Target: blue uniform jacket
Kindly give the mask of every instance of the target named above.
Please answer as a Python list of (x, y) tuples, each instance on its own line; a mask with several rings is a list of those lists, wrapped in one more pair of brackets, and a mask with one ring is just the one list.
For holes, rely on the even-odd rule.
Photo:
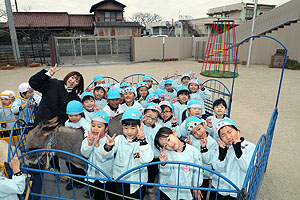
[(13, 175), (11, 180), (4, 177), (3, 178), (1, 172), (0, 175), (0, 200), (19, 200), (17, 194), (23, 194), (23, 193), (25, 189), (25, 179), (26, 179), (25, 175), (17, 176)]

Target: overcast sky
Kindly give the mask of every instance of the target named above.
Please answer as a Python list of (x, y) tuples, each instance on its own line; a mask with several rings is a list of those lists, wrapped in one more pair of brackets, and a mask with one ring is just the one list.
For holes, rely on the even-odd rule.
[[(206, 17), (207, 10), (210, 8), (222, 6), (241, 2), (241, 0), (119, 0), (120, 3), (126, 5), (125, 10), (125, 16), (127, 18), (136, 12), (147, 12), (156, 13), (162, 16), (164, 21), (165, 20), (171, 21), (171, 19), (178, 20), (179, 13), (182, 15), (190, 15), (194, 18)], [(100, 2), (102, 0), (96, 1), (98, 0), (17, 0), (18, 4), (19, 11), (28, 11), (35, 12), (33, 11), (63, 12), (67, 12), (71, 14), (75, 14), (79, 13), (88, 14), (91, 6), (96, 3)], [(290, 0), (258, 0), (258, 3), (265, 4), (280, 5), (289, 1)], [(252, 0), (244, 0), (245, 2), (252, 3)], [(15, 0), (11, 0), (14, 7)]]

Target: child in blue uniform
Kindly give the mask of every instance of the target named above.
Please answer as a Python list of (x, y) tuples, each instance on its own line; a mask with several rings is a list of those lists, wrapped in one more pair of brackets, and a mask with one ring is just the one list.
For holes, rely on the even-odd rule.
[[(159, 158), (159, 151), (155, 148), (154, 147), (154, 141), (155, 135), (160, 128), (161, 128), (161, 124), (158, 121), (159, 114), (161, 113), (161, 109), (158, 105), (153, 103), (149, 103), (145, 109), (144, 112), (144, 129), (143, 129), (146, 136), (146, 138), (152, 149), (154, 154), (154, 159), (150, 162), (154, 162), (159, 161), (158, 156)], [(150, 183), (154, 183), (156, 175), (158, 174), (158, 169), (157, 165), (152, 165), (147, 167), (148, 169), (148, 182)], [(156, 199), (154, 189), (151, 185), (147, 187), (147, 192), (150, 200), (152, 200)]]
[[(244, 138), (240, 136), (240, 131), (232, 120), (228, 119), (223, 119), (225, 120), (220, 120), (216, 127), (217, 132), (220, 138), (216, 139), (218, 140), (219, 148), (216, 148), (215, 155), (212, 164), (214, 170), (218, 172), (232, 181), (235, 185), (241, 189), (255, 148), (254, 144), (245, 140)], [(215, 175), (213, 178), (212, 184), (215, 189), (219, 185), (219, 189), (235, 189), (222, 179), (221, 178), (219, 184), (218, 179)], [(218, 192), (218, 199), (226, 200), (237, 199), (237, 194), (235, 193)], [(214, 192), (211, 195), (214, 199), (216, 196)]]
[(177, 126), (177, 118), (178, 117), (174, 116), (174, 107), (172, 103), (168, 101), (162, 101), (159, 103), (160, 109), (161, 107), (161, 112), (159, 118), (160, 119), (159, 122), (162, 127), (165, 127), (172, 128)]
[(191, 79), (188, 84), (188, 88), (190, 91), (190, 99), (198, 99), (203, 104), (202, 109), (202, 115), (206, 114), (205, 113), (204, 101), (205, 99), (209, 99), (211, 95), (211, 92), (203, 86), (198, 79)]
[(149, 94), (148, 88), (149, 88), (148, 84), (145, 82), (140, 82), (136, 84), (137, 98), (138, 102), (145, 108), (147, 104), (146, 99)]
[(209, 128), (209, 133), (217, 142), (217, 138), (219, 138), (218, 134), (215, 128), (219, 121), (223, 119), (228, 119), (228, 117), (226, 117), (226, 112), (228, 111), (227, 106), (227, 102), (222, 98), (215, 98), (213, 102), (213, 109), (214, 115), (208, 117), (207, 119), (211, 121), (212, 125), (212, 126), (207, 128)]
[[(81, 146), (81, 154), (104, 171), (104, 172), (110, 176), (112, 176), (113, 158), (103, 158), (101, 151), (101, 147), (106, 143), (106, 136), (108, 133), (108, 124), (110, 119), (108, 114), (104, 111), (100, 110), (101, 111), (96, 112), (92, 118), (90, 131), (88, 133), (88, 137), (83, 140)], [(110, 192), (113, 188), (113, 184), (110, 182), (100, 181), (92, 179), (89, 179), (93, 186), (104, 189), (104, 184), (105, 182), (105, 189)], [(99, 171), (97, 171), (93, 166), (88, 166), (87, 176), (101, 178), (105, 179), (106, 177)], [(92, 189), (92, 191), (95, 200), (102, 200), (106, 199), (104, 191)]]
[(118, 115), (123, 113), (125, 111), (121, 108), (120, 101), (120, 94), (118, 89), (116, 88), (110, 88), (107, 94), (107, 104), (103, 109), (110, 117), (111, 118), (112, 118)]
[(93, 92), (93, 93), (95, 97), (95, 103), (99, 110), (101, 110), (106, 106), (107, 102), (105, 98), (105, 95), (106, 91), (103, 85), (104, 84), (98, 84), (94, 87)]
[(147, 83), (148, 84), (148, 88), (149, 94), (155, 93), (154, 92), (154, 91), (152, 87), (152, 85), (153, 81), (151, 76), (149, 75), (144, 75), (142, 79), (142, 81)]
[(66, 112), (68, 116), (68, 120), (65, 122), (65, 126), (67, 127), (78, 128), (82, 127), (84, 130), (84, 137), (87, 137), (88, 135), (88, 131), (90, 131), (91, 126), (90, 124), (84, 117), (82, 104), (79, 101), (73, 100), (68, 103), (66, 108)]
[(121, 105), (121, 108), (125, 111), (129, 108), (135, 108), (139, 110), (139, 111), (143, 113), (144, 108), (143, 107), (140, 103), (135, 100), (136, 96), (137, 96), (136, 93), (135, 89), (132, 87), (128, 87), (124, 89), (123, 90), (124, 98), (125, 102)]
[(178, 72), (176, 77), (176, 75), (175, 74), (177, 73), (174, 74), (176, 78), (175, 77), (174, 86), (176, 86), (178, 87), (174, 89), (176, 89), (182, 86), (188, 87), (188, 83), (191, 79), (190, 75), (188, 73), (184, 74), (181, 75), (181, 84), (178, 84), (178, 79), (177, 81)]
[(23, 194), (23, 193), (25, 189), (25, 180), (26, 178), (20, 170), (20, 162), (17, 157), (14, 157), (9, 164), (13, 172), (12, 179), (8, 179), (4, 177), (3, 178), (1, 173), (0, 176), (0, 199), (16, 200), (20, 200), (19, 199), (17, 195), (19, 194), (19, 195)]
[(93, 93), (89, 92), (83, 92), (81, 96), (81, 101), (83, 108), (84, 115), (86, 120), (90, 123), (91, 121), (92, 116), (99, 110), (96, 105), (95, 102), (95, 97)]
[[(0, 98), (1, 98), (0, 119), (1, 126), (0, 127), (0, 137), (9, 137), (11, 130), (13, 127), (15, 120), (16, 122), (16, 118), (15, 116), (12, 112), (10, 107), (12, 103), (13, 101), (14, 103), (15, 98), (14, 96), (10, 96), (11, 95), (15, 95), (13, 91), (9, 90), (6, 90), (2, 92)], [(9, 95), (9, 96), (5, 96), (5, 95)]]
[[(127, 171), (142, 164), (149, 163), (153, 158), (153, 153), (152, 149), (147, 140), (143, 131), (143, 125), (141, 125), (142, 116), (141, 112), (133, 108), (129, 108), (123, 115), (121, 121), (122, 126), (123, 130), (123, 135), (119, 135), (116, 137), (115, 133), (111, 139), (108, 135), (105, 144), (102, 149), (102, 154), (103, 158), (111, 158), (115, 156), (114, 160), (113, 173), (113, 178), (117, 178), (122, 174)], [(145, 186), (141, 186), (136, 184), (132, 184), (132, 185), (124, 183), (124, 187), (122, 189), (122, 184), (116, 183), (115, 186), (115, 191), (120, 194), (123, 194), (123, 189), (124, 189), (124, 195), (136, 198), (140, 198), (140, 191), (143, 200), (145, 193)], [(139, 173), (131, 173), (120, 180), (122, 180), (147, 182), (148, 178), (147, 169), (143, 167), (143, 170)], [(116, 197), (113, 199), (123, 199), (123, 197)]]
[[(204, 120), (194, 116), (193, 116), (189, 118), (188, 118), (185, 125), (187, 131), (189, 136), (187, 138), (186, 142), (191, 145), (195, 147), (200, 152), (201, 152), (202, 161), (202, 165), (207, 168), (212, 169), (212, 167), (211, 163), (213, 159), (215, 150), (218, 146), (217, 142), (210, 136), (207, 134), (206, 129), (206, 124)], [(211, 174), (207, 171), (204, 171), (203, 178), (203, 182), (202, 187), (209, 187), (209, 182)], [(207, 191), (202, 191), (203, 199), (206, 199)]]
[[(157, 149), (160, 149), (160, 155), (159, 157), (160, 161), (180, 161), (187, 162), (199, 165), (202, 165), (202, 159), (199, 151), (194, 147), (186, 143), (178, 138), (175, 130), (172, 130), (166, 127), (162, 127), (157, 133), (155, 137), (155, 145)], [(202, 169), (197, 168), (187, 165), (167, 164), (163, 164), (160, 168), (160, 184), (177, 185), (179, 180), (180, 186), (186, 186), (201, 187), (203, 179), (203, 174)], [(193, 196), (201, 199), (201, 192), (196, 190), (192, 192), (187, 189), (178, 189), (178, 199), (182, 199), (193, 200)], [(172, 200), (177, 198), (177, 188), (172, 188), (160, 187), (160, 199), (170, 199)], [(180, 166), (180, 174), (178, 178), (178, 166)]]
[(180, 126), (183, 120), (182, 119), (183, 112), (187, 109), (187, 105), (189, 98), (189, 92), (188, 88), (184, 86), (180, 86), (178, 89), (177, 94), (177, 101), (173, 104), (174, 106), (174, 112), (177, 118), (177, 121)]
[[(21, 83), (18, 88), (20, 95), (23, 98), (30, 101), (28, 104), (28, 105), (30, 108), (39, 106), (41, 100), (41, 96), (38, 95), (34, 93), (34, 91), (29, 84), (30, 83)], [(24, 100), (19, 98), (16, 98), (11, 107), (11, 111), (16, 115), (18, 119), (24, 119), (24, 121), (26, 121), (25, 116), (25, 110), (27, 105), (27, 101)], [(34, 122), (33, 119), (30, 119), (29, 122), (32, 123)]]
[[(162, 89), (159, 88), (155, 90), (154, 93), (154, 94), (158, 96), (160, 101), (164, 101), (167, 100), (166, 97), (165, 91)], [(168, 101), (170, 100), (169, 98)]]
[[(173, 81), (170, 79), (166, 79), (168, 80), (161, 80), (163, 81), (160, 81), (164, 83), (163, 85), (164, 86), (160, 88), (163, 89), (164, 89), (166, 96), (168, 96), (171, 100), (175, 98), (176, 98), (177, 94), (177, 93), (173, 84)], [(161, 87), (161, 82), (160, 84)]]

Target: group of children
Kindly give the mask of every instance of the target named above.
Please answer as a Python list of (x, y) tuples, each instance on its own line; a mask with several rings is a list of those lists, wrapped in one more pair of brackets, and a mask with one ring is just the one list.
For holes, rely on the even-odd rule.
[[(81, 95), (81, 103), (76, 101), (79, 108), (81, 104), (83, 108), (68, 113), (69, 119), (65, 126), (77, 127), (82, 126), (85, 130), (85, 138), (82, 143), (81, 154), (102, 169), (109, 175), (114, 178), (133, 168), (143, 164), (159, 161), (181, 161), (200, 165), (218, 172), (226, 177), (241, 188), (255, 145), (242, 139), (238, 128), (232, 120), (226, 117), (227, 107), (226, 101), (222, 98), (215, 99), (213, 103), (214, 115), (206, 117), (204, 105), (204, 100), (210, 98), (211, 93), (191, 74), (183, 74), (179, 85), (177, 81), (177, 72), (173, 81), (166, 76), (160, 83), (160, 89), (152, 90), (152, 77), (146, 74), (143, 78), (143, 82), (137, 83), (135, 88), (131, 83), (124, 81), (113, 86), (104, 82), (103, 76), (99, 75), (94, 78), (93, 87)], [(212, 180), (212, 188), (233, 189), (227, 182), (206, 171), (187, 165), (180, 165), (180, 170), (176, 164), (162, 164), (161, 166), (155, 165), (150, 165), (139, 172), (133, 172), (123, 177), (122, 180), (129, 181), (138, 181), (154, 183), (156, 175), (160, 172), (160, 184), (177, 185), (179, 180), (180, 186), (209, 187), (209, 180)], [(136, 198), (143, 197), (147, 191), (150, 200), (157, 198), (153, 187), (136, 184), (114, 184), (89, 180), (97, 187)], [(123, 133), (118, 135), (109, 136), (108, 124), (111, 119), (123, 113), (121, 121)], [(179, 189), (178, 199), (206, 198), (206, 191)], [(176, 199), (178, 189), (170, 187), (160, 187), (160, 199)], [(236, 193), (218, 192), (218, 199), (236, 199)], [(100, 178), (105, 177), (90, 166), (86, 174)], [(96, 189), (93, 193), (95, 199), (104, 199), (104, 193)], [(107, 194), (112, 199), (122, 199), (122, 197)], [(215, 200), (216, 194), (211, 191), (210, 197)], [(75, 102), (70, 102), (67, 107), (72, 106)], [(91, 126), (85, 128), (86, 123)], [(81, 119), (85, 116), (85, 120)]]
[[(181, 161), (200, 165), (213, 170), (225, 176), (241, 189), (255, 146), (241, 137), (240, 130), (233, 121), (226, 116), (228, 106), (224, 98), (218, 98), (213, 101), (213, 116), (207, 116), (204, 105), (204, 100), (210, 98), (211, 94), (197, 78), (193, 72), (181, 75), (181, 84), (177, 80), (178, 73), (176, 72), (173, 81), (167, 76), (160, 81), (159, 89), (153, 90), (152, 85), (152, 79), (150, 75), (145, 75), (142, 82), (137, 83), (135, 87), (130, 83), (122, 80), (120, 84), (111, 85), (105, 82), (102, 75), (96, 76), (91, 87), (81, 95), (81, 102), (75, 100), (68, 103), (66, 110), (68, 117), (65, 126), (84, 129), (85, 138), (82, 142), (81, 149), (81, 154), (111, 177), (116, 178), (131, 169), (143, 164), (159, 161)], [(200, 187), (209, 187), (212, 179), (212, 187), (223, 189), (233, 189), (228, 183), (207, 171), (189, 165), (164, 163), (159, 166), (151, 165), (138, 171), (131, 172), (120, 180), (154, 183), (156, 175), (160, 172), (160, 184)], [(89, 180), (94, 186), (128, 196), (139, 198), (147, 193), (150, 199), (158, 199), (153, 187), (136, 184), (123, 184), (94, 180)], [(175, 187), (160, 187), (160, 199), (176, 199), (177, 194), (179, 199), (206, 198), (207, 191), (180, 189), (178, 193)], [(123, 114), (120, 122), (122, 126), (122, 134), (109, 136), (108, 122), (118, 114)], [(215, 199), (217, 194), (219, 199), (235, 199), (238, 194), (222, 192), (216, 194), (211, 191), (210, 198)], [(102, 174), (89, 165), (86, 175), (104, 179)], [(11, 107), (11, 112), (15, 113), (24, 110), (23, 104), (15, 101)], [(99, 190), (93, 190), (94, 199), (106, 199), (103, 191)], [(22, 89), (18, 88), (23, 98), (29, 98), (29, 94), (33, 94), (30, 89)], [(112, 199), (123, 199), (122, 196), (116, 196), (112, 194), (106, 194)], [(33, 97), (37, 106), (41, 98)], [(10, 106), (3, 103), (1, 96), (2, 106)]]

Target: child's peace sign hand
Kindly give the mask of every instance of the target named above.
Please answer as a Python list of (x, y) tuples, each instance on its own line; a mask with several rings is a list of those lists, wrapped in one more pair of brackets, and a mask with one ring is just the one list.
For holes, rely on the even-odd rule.
[(178, 120), (177, 119), (176, 113), (172, 118), (171, 121), (173, 123), (177, 123)]
[(217, 140), (220, 147), (223, 149), (226, 147), (222, 140), (219, 138)]
[(188, 135), (186, 141), (186, 143), (192, 145), (192, 142), (190, 137), (192, 136)]
[(166, 101), (170, 101), (171, 100), (168, 94), (166, 97), (165, 95), (165, 99)]
[(212, 119), (211, 118), (207, 118), (206, 120), (207, 126), (211, 128), (212, 126)]
[(116, 134), (115, 134), (111, 137), (108, 135), (106, 135), (107, 138), (106, 143), (109, 147), (110, 145), (110, 147), (115, 145), (115, 140)]
[(167, 80), (169, 76), (169, 74), (167, 74), (164, 78), (164, 80)]
[(178, 99), (177, 96), (175, 99), (174, 97), (171, 101), (171, 103), (175, 103)]
[(200, 89), (204, 88), (204, 86), (201, 82), (200, 85)]
[(98, 133), (98, 134), (94, 136), (94, 140), (96, 148), (98, 148), (100, 146), (99, 143), (100, 137), (100, 133)]
[(61, 68), (57, 68), (56, 69), (57, 65), (56, 63), (55, 66), (50, 68), (49, 71), (48, 71), (51, 76), (53, 76), (57, 71), (61, 70)]
[(166, 161), (167, 159), (167, 155), (165, 153), (165, 147), (163, 147), (163, 150), (160, 146), (160, 156), (159, 157), (160, 161)]
[(94, 143), (93, 142), (95, 139), (91, 132), (89, 130), (88, 133), (88, 139), (87, 137), (88, 142), (88, 146), (90, 146)]
[(140, 127), (138, 125), (137, 127), (138, 131), (137, 138), (141, 140), (144, 140), (145, 138), (145, 134), (143, 130), (144, 126), (143, 122)]
[(205, 136), (201, 138), (200, 139), (201, 146), (204, 147), (207, 145), (207, 138), (205, 133)]
[(175, 81), (178, 77), (178, 70), (176, 70), (176, 72), (174, 74), (174, 79)]

